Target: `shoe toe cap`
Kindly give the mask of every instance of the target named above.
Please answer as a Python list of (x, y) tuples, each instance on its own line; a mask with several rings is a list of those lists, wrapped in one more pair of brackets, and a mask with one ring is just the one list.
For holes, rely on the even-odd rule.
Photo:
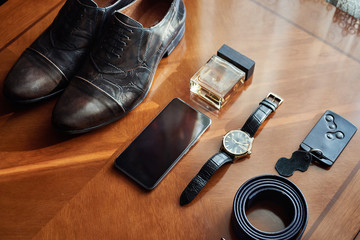
[(62, 75), (59, 70), (45, 59), (40, 56), (36, 56), (36, 53), (33, 53), (26, 51), (19, 59), (10, 71), (4, 81), (4, 87), (3, 91), (5, 96), (16, 102), (35, 102), (52, 95), (63, 89), (62, 83), (67, 82)]
[(76, 78), (74, 78), (61, 96), (53, 109), (52, 122), (55, 127), (61, 131), (71, 134), (84, 133), (112, 122), (122, 117), (125, 113), (118, 103), (96, 88)]

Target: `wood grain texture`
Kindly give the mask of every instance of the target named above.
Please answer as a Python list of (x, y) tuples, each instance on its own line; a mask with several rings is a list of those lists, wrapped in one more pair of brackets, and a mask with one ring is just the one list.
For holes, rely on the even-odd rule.
[[(262, 0), (223, 0), (220, 5), (217, 0), (185, 0), (187, 15), (185, 36), (171, 55), (160, 62), (152, 87), (144, 102), (124, 118), (106, 127), (84, 135), (74, 136), (65, 136), (54, 130), (50, 123), (51, 114), (56, 98), (41, 104), (25, 107), (13, 106), (0, 94), (0, 239), (215, 239), (236, 239), (230, 227), (230, 220), (233, 198), (238, 188), (249, 178), (263, 174), (276, 174), (274, 166), (279, 157), (290, 157), (323, 113), (329, 109), (341, 115), (359, 127), (360, 113), (360, 49), (359, 34), (355, 31), (344, 32), (344, 24), (339, 24), (339, 12), (329, 5), (316, 0), (284, 0), (280, 1)], [(159, 185), (151, 192), (144, 191), (126, 177), (113, 169), (113, 161), (174, 96), (180, 98), (211, 117), (213, 124)], [(359, 231), (360, 221), (359, 197), (360, 136), (357, 132), (332, 168), (326, 169), (313, 165), (304, 173), (296, 172), (290, 179), (303, 191), (309, 206), (309, 222), (303, 239), (355, 239)], [(208, 112), (191, 99), (189, 93), (189, 78), (225, 43), (256, 61), (255, 74), (219, 114)], [(256, 134), (251, 156), (226, 166), (219, 170), (193, 202), (185, 207), (179, 206), (179, 195), (209, 157), (218, 151), (222, 137), (227, 131), (241, 127), (251, 113), (268, 92), (274, 92), (286, 100)], [(13, 1), (7, 2), (0, 7), (0, 27), (2, 35), (0, 47), (0, 83), (24, 49), (49, 25), (64, 1)], [(25, 13), (24, 18), (18, 18), (17, 12), (9, 11), (12, 6)]]
[[(29, 1), (23, 1), (13, 0), (7, 2), (1, 6), (0, 11), (1, 31), (0, 49), (7, 47), (10, 43), (17, 39), (17, 37), (26, 31), (30, 29), (50, 13), (56, 8), (61, 5), (65, 2), (64, 0), (36, 1), (35, 2)], [(48, 21), (48, 25), (51, 23), (52, 19)]]

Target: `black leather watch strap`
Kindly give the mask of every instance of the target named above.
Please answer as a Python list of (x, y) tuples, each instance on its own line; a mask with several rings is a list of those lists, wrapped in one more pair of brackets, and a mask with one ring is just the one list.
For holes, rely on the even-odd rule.
[(270, 93), (267, 97), (259, 103), (259, 107), (252, 113), (245, 123), (241, 130), (248, 133), (251, 137), (253, 137), (260, 126), (271, 113), (276, 110), (277, 107), (281, 104), (282, 100), (282, 99), (274, 94)]
[(210, 179), (215, 172), (223, 165), (228, 162), (232, 162), (234, 160), (230, 156), (223, 152), (219, 152), (212, 156), (204, 165), (200, 170), (198, 174), (194, 177), (184, 190), (180, 198), (180, 205), (185, 205), (191, 202), (197, 195)]

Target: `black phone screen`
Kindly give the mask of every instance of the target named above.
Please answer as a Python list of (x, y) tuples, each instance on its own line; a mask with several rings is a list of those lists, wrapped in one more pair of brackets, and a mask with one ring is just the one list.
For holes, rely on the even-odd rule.
[(210, 125), (211, 121), (209, 117), (196, 110), (178, 98), (174, 98), (157, 116), (135, 139), (115, 160), (115, 167), (120, 170), (145, 188), (150, 190), (157, 186), (157, 185), (197, 140)]

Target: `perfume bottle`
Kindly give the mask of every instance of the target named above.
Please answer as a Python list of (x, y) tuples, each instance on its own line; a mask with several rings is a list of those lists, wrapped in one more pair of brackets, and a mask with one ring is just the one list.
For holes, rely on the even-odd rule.
[(255, 62), (226, 45), (225, 44), (218, 50), (217, 55), (212, 56), (206, 64), (198, 70), (190, 80), (190, 89), (191, 93), (202, 99), (211, 106), (219, 110), (227, 103), (229, 99), (237, 90), (252, 74), (254, 70)]

